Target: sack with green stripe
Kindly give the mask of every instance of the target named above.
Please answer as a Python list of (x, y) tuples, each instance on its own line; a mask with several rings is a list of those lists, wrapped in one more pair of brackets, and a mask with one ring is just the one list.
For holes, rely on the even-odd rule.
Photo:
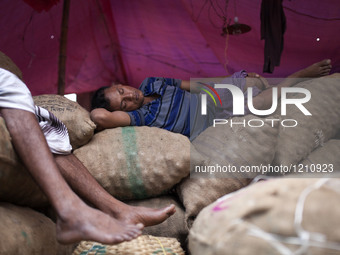
[(188, 138), (182, 135), (173, 133), (159, 128), (146, 127), (129, 127), (110, 129), (105, 130), (94, 135), (92, 139), (89, 143), (74, 151), (74, 155), (80, 160), (100, 184), (112, 195), (120, 199), (141, 199), (160, 195), (165, 193), (169, 190), (183, 178), (189, 174), (190, 162), (190, 142)]

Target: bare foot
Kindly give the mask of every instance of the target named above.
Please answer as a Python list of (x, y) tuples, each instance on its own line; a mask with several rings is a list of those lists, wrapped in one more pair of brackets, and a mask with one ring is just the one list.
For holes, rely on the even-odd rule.
[(325, 59), (321, 61), (313, 64), (310, 66), (297, 72), (290, 76), (290, 77), (295, 78), (311, 78), (325, 76), (329, 74), (332, 67), (331, 64), (331, 60), (329, 59)]
[(176, 212), (175, 207), (173, 204), (163, 208), (158, 209), (136, 206), (131, 206), (123, 203), (118, 206), (116, 204), (113, 209), (105, 210), (105, 212), (117, 219), (128, 224), (136, 224), (141, 223), (145, 226), (150, 226), (159, 224), (164, 221)]
[(92, 208), (84, 204), (79, 206), (72, 206), (76, 209), (72, 209), (67, 212), (67, 216), (57, 218), (56, 228), (57, 232), (57, 240), (61, 243), (65, 244), (78, 242), (84, 240), (89, 240), (107, 244), (116, 244), (125, 241), (131, 240), (139, 236), (143, 227), (143, 224), (132, 225), (134, 224), (129, 224), (119, 221), (100, 211)]

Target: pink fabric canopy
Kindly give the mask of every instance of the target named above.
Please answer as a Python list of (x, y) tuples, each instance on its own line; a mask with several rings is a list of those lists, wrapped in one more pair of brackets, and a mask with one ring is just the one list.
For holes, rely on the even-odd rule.
[[(340, 0), (311, 0), (307, 1), (283, 0), (283, 6), (287, 21), (287, 27), (284, 37), (284, 46), (280, 66), (275, 68), (272, 74), (262, 74), (264, 59), (264, 42), (261, 38), (260, 10), (261, 0), (102, 0), (72, 1), (70, 7), (66, 70), (66, 93), (80, 93), (92, 91), (113, 81), (118, 81), (138, 87), (141, 81), (148, 76), (159, 76), (186, 79), (201, 77), (223, 76), (242, 69), (258, 73), (268, 77), (284, 77), (305, 66), (325, 58), (332, 58), (333, 72), (340, 72)], [(63, 6), (62, 0), (48, 11), (38, 12), (22, 0), (1, 0), (0, 5), (1, 33), (0, 50), (12, 58), (22, 71), (25, 80), (33, 95), (57, 93), (57, 81), (60, 31)], [(243, 23), (252, 27), (251, 31), (241, 35), (221, 36), (224, 18), (232, 24), (235, 16)]]

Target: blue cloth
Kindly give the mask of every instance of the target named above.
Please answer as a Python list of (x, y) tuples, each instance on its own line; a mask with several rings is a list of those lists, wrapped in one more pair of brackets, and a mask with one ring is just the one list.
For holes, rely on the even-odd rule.
[[(154, 77), (147, 77), (142, 83), (139, 88), (142, 92), (144, 96), (159, 95), (159, 97), (151, 102), (134, 111), (127, 112), (130, 117), (132, 126), (149, 126), (162, 128), (176, 133), (180, 133), (189, 137), (191, 141), (196, 138), (199, 134), (212, 124), (214, 118), (222, 118), (227, 119), (232, 117), (232, 95), (228, 89), (216, 89), (223, 103), (223, 107), (215, 107), (213, 102), (208, 96), (207, 109), (208, 113), (204, 116), (200, 115), (201, 105), (200, 94), (194, 94), (181, 89), (181, 80), (177, 79)], [(225, 79), (221, 83), (233, 84), (238, 87), (243, 91), (245, 86), (247, 73), (244, 71), (240, 71)], [(256, 96), (260, 92), (256, 87), (253, 96)], [(245, 106), (246, 113), (248, 113), (247, 107)], [(245, 91), (245, 99), (248, 98)]]
[(191, 95), (189, 92), (185, 91), (180, 88), (181, 80), (176, 79), (153, 77), (147, 77), (142, 83), (139, 88), (142, 92), (144, 96), (159, 95), (159, 97), (151, 102), (142, 106), (142, 107), (135, 111), (127, 112), (131, 119), (131, 126), (150, 126), (162, 128), (170, 131), (188, 136), (190, 135), (190, 99)]

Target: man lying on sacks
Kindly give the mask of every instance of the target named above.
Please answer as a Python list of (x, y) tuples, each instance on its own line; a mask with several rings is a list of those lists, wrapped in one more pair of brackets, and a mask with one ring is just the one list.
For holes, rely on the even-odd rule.
[[(128, 86), (120, 84), (115, 84), (108, 87), (103, 87), (97, 90), (92, 100), (92, 106), (91, 119), (96, 123), (98, 131), (109, 128), (129, 126), (152, 126), (162, 128), (176, 133), (180, 133), (194, 140), (200, 133), (213, 124), (212, 116), (218, 119), (229, 119), (234, 115), (235, 111), (234, 107), (233, 96), (228, 89), (218, 88), (214, 88), (214, 84), (209, 85), (199, 82), (195, 86), (191, 86), (189, 81), (167, 78), (163, 78), (149, 77), (144, 80), (138, 89)], [(220, 83), (225, 84), (231, 83), (236, 86), (235, 90), (239, 91), (244, 100), (248, 97), (248, 88), (251, 88), (253, 108), (260, 110), (266, 110), (272, 106), (272, 98), (274, 86), (270, 86), (265, 79), (257, 74), (240, 71), (222, 80)], [(310, 78), (328, 75), (331, 69), (331, 59), (325, 59), (295, 73), (289, 76), (282, 82), (275, 86), (277, 90), (277, 95), (276, 99), (280, 98), (282, 88), (294, 86), (299, 80), (299, 78)], [(221, 105), (217, 106), (215, 99), (208, 100), (206, 110), (209, 114), (203, 113), (202, 102), (198, 99), (203, 92), (212, 93), (206, 90), (214, 92), (217, 96)], [(248, 107), (244, 105), (244, 109), (240, 109), (244, 115), (250, 112)]]
[[(70, 144), (67, 127), (53, 115), (45, 109), (35, 106), (30, 92), (24, 83), (14, 74), (6, 70), (7, 65), (10, 60), (0, 53), (0, 112), (5, 121), (15, 149), (24, 164), (47, 197), (57, 213), (56, 226), (56, 232), (57, 240), (61, 243), (72, 243), (84, 240), (90, 240), (107, 244), (114, 244), (133, 239), (139, 236), (144, 226), (159, 224), (175, 213), (175, 205), (170, 205), (161, 209), (154, 209), (143, 207), (130, 206), (115, 199), (102, 188), (82, 164), (71, 152), (72, 148)], [(98, 209), (89, 206), (84, 202), (85, 200)]]

